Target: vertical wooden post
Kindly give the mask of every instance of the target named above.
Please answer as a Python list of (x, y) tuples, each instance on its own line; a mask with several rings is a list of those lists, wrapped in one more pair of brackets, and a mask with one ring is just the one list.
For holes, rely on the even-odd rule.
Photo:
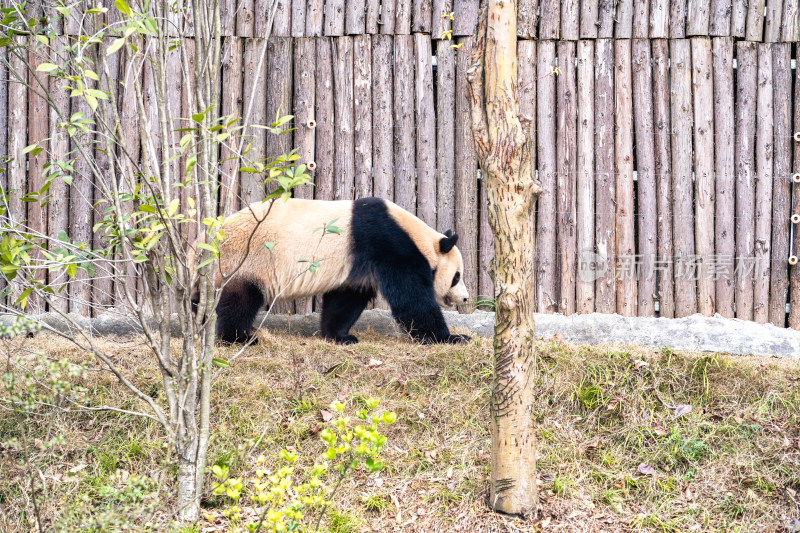
[(772, 59), (772, 44), (761, 43), (757, 44), (758, 61), (758, 77), (756, 155), (755, 235), (754, 321), (764, 324), (768, 319), (769, 286), (770, 274), (770, 250), (771, 242), (773, 169), (774, 115)]
[(650, 7), (649, 36), (652, 39), (664, 39), (669, 37), (669, 14), (670, 2), (667, 0), (652, 0)]
[(686, 36), (707, 36), (709, 31), (711, 0), (689, 0), (687, 9)]
[[(628, 18), (627, 16), (624, 23), (620, 19), (620, 24), (616, 24), (615, 28), (615, 8), (618, 6), (622, 7), (621, 15), (626, 16), (628, 11), (632, 14), (632, 6), (633, 0), (622, 0), (622, 2), (616, 3), (611, 0), (599, 0), (598, 12), (597, 37), (602, 38), (613, 38), (616, 28), (619, 39), (621, 35), (629, 29), (632, 31), (632, 26), (627, 24)], [(630, 38), (630, 33), (627, 33), (626, 38)], [(632, 15), (630, 19), (632, 24)]]
[(577, 148), (577, 118), (576, 51), (575, 42), (559, 42), (558, 47), (558, 63), (562, 72), (557, 79), (557, 106), (558, 110), (556, 143), (557, 161), (557, 223), (558, 255), (560, 266), (560, 293), (559, 312), (568, 315), (576, 313), (576, 264), (577, 258), (576, 209), (576, 196), (578, 171)]
[(344, 35), (345, 29), (345, 0), (325, 0), (324, 9), (324, 23), (323, 30), (325, 36), (340, 36)]
[[(275, 11), (270, 37), (288, 37), (291, 35), (292, 23), (292, 12), (291, 8), (292, 0), (277, 0), (277, 5)], [(256, 12), (255, 19), (254, 37), (266, 37), (267, 31), (268, 15), (272, 6), (272, 0), (255, 0), (255, 7)]]
[(792, 141), (791, 120), (791, 45), (787, 43), (773, 43), (774, 117), (774, 174), (771, 216), (772, 236), (772, 262), (770, 282), (769, 321), (779, 327), (786, 327), (786, 307), (788, 292), (788, 265), (790, 232), (791, 200), (790, 178), (791, 174), (791, 145)]
[(414, 95), (414, 79), (413, 36), (407, 35), (396, 35), (394, 43), (395, 56), (394, 102), (395, 133), (394, 137), (395, 157), (394, 195), (396, 204), (412, 213), (416, 213), (415, 137), (414, 120), (415, 116)]
[(354, 37), (354, 141), (355, 163), (355, 198), (362, 198), (372, 196), (373, 190), (372, 173), (373, 169), (372, 158), (372, 69), (372, 38), (368, 35), (359, 35)]
[(395, 35), (409, 35), (411, 32), (411, 18), (412, 0), (395, 0)]
[[(9, 74), (6, 62), (8, 58), (7, 46), (0, 50), (0, 153), (9, 154), (8, 122), (9, 114), (8, 102), (9, 92)], [(0, 190), (4, 193), (8, 190), (8, 171), (0, 173)], [(6, 304), (5, 291), (7, 284), (4, 277), (0, 277), (0, 305)], [(8, 217), (4, 214), (0, 216), (0, 222), (6, 222)], [(62, 194), (62, 198), (66, 198), (66, 194)], [(53, 47), (57, 45), (54, 40)], [(58, 37), (55, 39), (62, 39)]]
[[(432, 5), (431, 0), (413, 0), (412, 27), (412, 31), (415, 33), (421, 33), (430, 34), (432, 26)], [(430, 41), (430, 36), (427, 37)]]
[(594, 130), (590, 133), (594, 138), (595, 176), (595, 244), (597, 254), (595, 292), (595, 311), (602, 313), (617, 313), (616, 277), (617, 249), (616, 224), (616, 184), (614, 163), (615, 159), (614, 108), (614, 40), (602, 39), (595, 42), (595, 57)]
[(335, 153), (334, 176), (334, 200), (346, 200), (353, 199), (355, 178), (354, 165), (353, 85), (353, 37), (347, 36), (333, 39), (334, 97), (334, 139)]
[(291, 37), (306, 37), (306, 26), (308, 22), (306, 0), (291, 0)]
[(735, 231), (736, 251), (736, 263), (734, 268), (736, 317), (745, 320), (753, 320), (753, 296), (755, 271), (754, 220), (756, 178), (755, 157), (755, 131), (757, 106), (757, 85), (758, 59), (755, 42), (736, 42), (737, 78), (735, 117), (736, 134), (735, 139), (736, 205)]
[[(451, 20), (448, 15), (453, 12), (452, 5), (453, 4), (452, 0), (433, 0), (432, 7), (432, 21), (431, 38), (435, 40), (441, 39), (443, 32), (451, 29), (452, 27)], [(438, 46), (437, 48), (437, 63), (439, 59)]]
[[(790, 266), (790, 285), (789, 292), (790, 308), (788, 322), (790, 327), (796, 330), (800, 330), (800, 263)], [(794, 132), (800, 131), (800, 69), (795, 69), (794, 92), (794, 109), (793, 128)], [(792, 173), (800, 173), (800, 142), (791, 141), (794, 155)], [(800, 184), (792, 183), (793, 196), (792, 213), (800, 213)], [(800, 251), (800, 228), (794, 227), (792, 242), (792, 249), (796, 255)]]
[[(222, 114), (226, 116), (243, 117), (242, 103), (243, 71), (242, 65), (243, 57), (243, 39), (238, 37), (227, 37), (223, 40), (222, 63), (222, 77), (224, 84), (224, 89), (221, 93), (222, 105)], [(219, 211), (221, 215), (227, 216), (237, 211), (240, 207), (240, 181), (238, 173), (239, 164), (236, 158), (236, 153), (239, 143), (239, 136), (234, 134), (221, 146), (221, 178)]]
[(469, 67), (471, 49), (474, 41), (470, 38), (457, 38), (457, 44), (461, 44), (456, 57), (455, 126), (455, 226), (454, 230), (459, 236), (459, 248), (462, 253), (464, 264), (464, 278), (470, 294), (479, 294), (478, 268), (478, 189), (477, 184), (478, 164), (473, 141), (472, 131), (469, 126), (470, 122), (470, 103), (466, 96), (466, 72)]
[(748, 4), (745, 35), (747, 41), (762, 41), (764, 21), (765, 0), (751, 0)]
[(633, 6), (634, 10), (633, 15), (633, 20), (632, 37), (636, 39), (645, 39), (649, 37), (649, 0), (634, 0)]
[(727, 36), (731, 35), (731, 22), (732, 0), (711, 0), (709, 34), (712, 36)]
[[(519, 0), (517, 7), (517, 36), (521, 39), (536, 39), (537, 35), (538, 9), (539, 0)], [(575, 22), (577, 22), (578, 4), (575, 0), (568, 0), (562, 4), (562, 33), (564, 25), (563, 14), (567, 12), (574, 16)], [(434, 29), (436, 26), (436, 19), (437, 14), (434, 9)], [(433, 34), (438, 36), (438, 33)]]
[(617, 313), (626, 316), (635, 316), (637, 311), (637, 280), (638, 274), (635, 241), (635, 226), (633, 168), (633, 118), (631, 76), (631, 45), (629, 40), (615, 40), (614, 45), (614, 72), (615, 118), (614, 129), (616, 188), (616, 228), (618, 263), (616, 270)]
[(365, 33), (366, 0), (348, 0), (346, 3), (346, 11), (345, 30), (347, 35), (358, 35)]
[(255, 0), (238, 0), (236, 7), (236, 35), (243, 37), (254, 37)]
[[(560, 35), (560, 2), (557, 0), (541, 0), (540, 6), (539, 37), (541, 40), (558, 39)], [(595, 5), (595, 18), (597, 14), (596, 8), (597, 0), (587, 0), (587, 3)]]
[[(28, 136), (27, 145), (37, 144), (43, 150), (35, 156), (31, 151), (28, 156), (27, 183), (27, 193), (39, 193), (45, 182), (44, 176), (49, 146), (48, 135), (48, 106), (46, 100), (40, 96), (43, 90), (35, 78), (38, 77), (48, 88), (48, 75), (36, 71), (37, 67), (44, 62), (41, 55), (41, 49), (35, 51), (28, 49), (28, 59), (31, 69), (35, 72), (27, 72), (29, 85), (35, 89), (28, 92), (28, 108), (27, 112), (28, 124)], [(29, 230), (40, 235), (46, 235), (47, 231), (48, 209), (47, 205), (43, 205), (43, 198), (39, 201), (29, 202), (27, 208), (27, 225)], [(44, 301), (33, 295), (28, 299), (26, 311), (31, 313), (44, 312)], [(42, 281), (46, 280), (46, 271), (38, 268), (34, 273), (35, 278)], [(30, 258), (34, 261), (40, 261), (44, 259), (36, 250)]]
[(653, 316), (655, 312), (655, 302), (657, 298), (657, 278), (655, 269), (657, 253), (657, 206), (655, 158), (655, 143), (653, 109), (653, 92), (650, 41), (635, 39), (632, 44), (632, 61), (633, 73), (632, 77), (634, 122), (636, 140), (638, 216), (636, 220), (638, 239), (637, 255), (639, 259), (637, 299), (637, 316)]
[[(582, 40), (577, 42), (577, 170), (576, 193), (576, 227), (578, 271), (576, 285), (576, 310), (580, 313), (590, 313), (595, 311), (595, 268), (599, 266), (595, 264), (595, 160), (594, 153), (595, 137), (594, 106), (595, 96), (594, 41)], [(598, 244), (597, 256), (607, 257), (608, 247), (602, 250)]]
[(311, 37), (318, 37), (323, 35), (324, 7), (324, 0), (308, 0), (306, 9), (305, 30), (306, 36)]
[(373, 154), (372, 158), (374, 167), (374, 195), (389, 200), (394, 200), (393, 180), (394, 174), (394, 120), (392, 91), (386, 89), (394, 86), (393, 75), (394, 67), (393, 44), (393, 37), (385, 35), (375, 35), (372, 39), (372, 108)]
[[(475, 34), (477, 25), (480, 0), (453, 0), (453, 9), (455, 20), (453, 23), (453, 36), (471, 36)], [(394, 0), (398, 2), (405, 0)], [(460, 51), (463, 52), (463, 47)]]
[(395, 32), (395, 1), (402, 1), (400, 0), (381, 0), (380, 19), (381, 33), (387, 35), (393, 35)]
[(454, 228), (455, 212), (455, 185), (454, 181), (455, 163), (455, 129), (464, 127), (463, 123), (456, 126), (455, 121), (455, 85), (456, 57), (454, 51), (449, 48), (451, 41), (440, 39), (437, 43), (436, 96), (436, 135), (437, 181), (436, 212), (437, 218), (436, 229), (441, 232)]
[(688, 316), (697, 312), (696, 278), (692, 174), (693, 170), (692, 153), (692, 120), (693, 114), (692, 93), (691, 46), (689, 40), (671, 40), (670, 45), (671, 77), (670, 90), (671, 117), (673, 136), (671, 167), (673, 178), (672, 188), (673, 198), (673, 247), (675, 258), (674, 272), (675, 278), (675, 317)]
[[(69, 92), (61, 87), (57, 81), (50, 79), (50, 90), (55, 107), (49, 108), (50, 164), (55, 165), (57, 161), (66, 159), (69, 151), (69, 138), (66, 131), (58, 126), (64, 117), (70, 117), (70, 103)], [(48, 205), (49, 210), (47, 232), (51, 239), (57, 239), (60, 231), (69, 231), (69, 192), (70, 188), (60, 175), (53, 180), (49, 192), (52, 196)], [(63, 290), (67, 277), (64, 272), (53, 271), (48, 273), (50, 287), (56, 292), (51, 297), (51, 311), (67, 312), (69, 308), (68, 291)], [(63, 51), (66, 37), (58, 36), (50, 42), (55, 56)], [(0, 102), (0, 115), (5, 119), (5, 106)], [(5, 150), (5, 143), (0, 139), (0, 150)], [(0, 124), (0, 134), (5, 134), (4, 128)], [(0, 71), (0, 78), (5, 79), (4, 73)], [(57, 246), (53, 242), (48, 245), (53, 248)]]
[(366, 33), (372, 35), (379, 33), (379, 18), (381, 9), (380, 0), (368, 0), (365, 18), (366, 16)]
[(731, 36), (738, 38), (744, 38), (746, 30), (746, 26), (748, 6), (748, 0), (732, 0), (733, 6), (732, 5), (731, 26)]
[[(293, 107), (295, 119), (294, 145), (298, 150), (299, 162), (307, 165), (311, 162), (315, 162), (315, 140), (316, 128), (311, 127), (315, 122), (315, 79), (314, 75), (315, 55), (315, 38), (299, 38), (294, 40), (294, 94)], [(296, 310), (297, 314), (309, 314), (312, 310), (312, 298), (303, 298), (295, 301)], [(310, 184), (295, 188), (293, 192), (296, 198), (312, 199), (314, 195), (314, 188)], [(306, 170), (309, 174), (313, 175), (314, 171)]]
[(783, 22), (781, 32), (782, 41), (793, 42), (800, 40), (800, 1), (796, 0), (786, 0), (786, 4), (783, 11)]
[[(275, 117), (266, 117), (266, 71), (257, 76), (256, 70), (263, 45), (264, 39), (244, 39), (244, 66), (243, 71), (244, 77), (242, 109), (246, 112), (249, 106), (251, 94), (254, 98), (249, 123), (264, 125)], [(240, 190), (242, 198), (242, 207), (261, 200), (265, 197), (263, 183), (264, 179), (261, 175), (242, 173), (240, 177)], [(265, 130), (258, 128), (250, 128), (243, 133), (253, 138), (247, 143), (251, 145), (251, 150), (246, 155), (246, 160), (255, 161), (263, 158), (266, 152), (266, 135)]]
[(671, 0), (670, 6), (669, 29), (670, 27), (669, 34), (670, 39), (675, 39), (684, 38), (686, 35), (685, 29), (686, 25), (686, 15), (687, 9), (686, 0)]
[[(599, 12), (599, 4), (598, 0), (589, 0), (584, 2), (580, 2), (580, 39), (589, 39), (596, 38), (598, 34)], [(551, 38), (555, 38), (546, 34), (542, 30), (540, 21), (540, 39)], [(558, 9), (558, 2), (555, 2), (555, 9)], [(633, 0), (624, 0), (631, 3)], [(544, 12), (544, 3), (541, 8)]]
[(316, 164), (315, 179), (315, 199), (332, 200), (334, 196), (334, 96), (332, 38), (317, 38), (316, 43), (316, 83), (315, 106), (316, 133), (315, 144), (315, 160)]
[[(577, 41), (580, 36), (580, 4), (579, 0), (565, 0), (561, 5), (561, 39), (566, 40)], [(535, 35), (531, 37), (536, 38)]]
[(413, 35), (414, 43), (414, 58), (415, 68), (414, 101), (416, 132), (416, 156), (418, 203), (417, 215), (429, 226), (436, 226), (436, 121), (433, 97), (433, 68), (432, 61), (431, 40), (429, 35), (417, 33)]
[[(620, 0), (617, 4), (616, 13), (614, 16), (614, 36), (618, 39), (624, 38), (627, 39), (632, 37), (633, 33), (634, 4), (634, 0)], [(611, 8), (613, 12), (613, 3)]]
[(674, 273), (673, 236), (672, 188), (671, 141), (669, 78), (669, 48), (667, 39), (652, 40), (653, 70), (653, 108), (655, 147), (655, 169), (657, 189), (658, 233), (658, 260), (657, 267), (659, 310), (659, 316), (670, 318), (675, 317), (675, 301), (673, 277)]
[(714, 212), (715, 208), (714, 165), (714, 136), (713, 105), (708, 104), (714, 101), (711, 44), (710, 39), (697, 37), (691, 40), (692, 54), (692, 84), (694, 100), (694, 144), (695, 166), (695, 221), (696, 235), (695, 240), (696, 254), (699, 260), (698, 281), (698, 304), (699, 312), (707, 316), (713, 315), (715, 308), (715, 284), (709, 263), (714, 260)]
[(783, 15), (783, 4), (784, 0), (767, 0), (766, 18), (764, 32), (764, 42), (777, 42), (781, 40), (781, 30)]
[(716, 259), (714, 277), (716, 281), (716, 294), (715, 311), (725, 317), (734, 318), (735, 204), (735, 158), (733, 56), (733, 39), (726, 37), (713, 39), (713, 67), (714, 117), (715, 137), (714, 141), (715, 159), (715, 221), (714, 252)]
[(559, 306), (558, 284), (556, 273), (557, 266), (556, 235), (556, 104), (555, 75), (551, 74), (555, 60), (555, 41), (539, 41), (537, 47), (537, 144), (538, 178), (542, 185), (543, 191), (538, 200), (538, 210), (536, 226), (536, 292), (537, 311), (543, 313), (555, 313)]

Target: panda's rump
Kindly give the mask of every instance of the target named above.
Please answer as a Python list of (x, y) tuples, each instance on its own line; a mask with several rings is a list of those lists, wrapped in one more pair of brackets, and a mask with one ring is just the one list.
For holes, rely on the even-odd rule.
[[(346, 284), (352, 263), (349, 251), (349, 236), (352, 202), (316, 202), (298, 199), (291, 199), (285, 202), (277, 199), (270, 209), (269, 204), (255, 204), (231, 216), (225, 230), (229, 236), (221, 246), (220, 267), (223, 273), (231, 273), (242, 263), (234, 277), (248, 280), (260, 288), (268, 303), (275, 298), (286, 300), (320, 294)], [(334, 233), (322, 231), (326, 225), (333, 225)], [(241, 261), (247, 252), (247, 261)]]

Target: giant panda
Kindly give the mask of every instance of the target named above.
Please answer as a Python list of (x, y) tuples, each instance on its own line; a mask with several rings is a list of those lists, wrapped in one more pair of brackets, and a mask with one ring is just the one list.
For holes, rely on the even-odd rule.
[(463, 279), (463, 258), (456, 244), (459, 236), (449, 231), (440, 234), (415, 216), (393, 203), (379, 198), (365, 198), (352, 201), (331, 201), (296, 199), (277, 199), (250, 205), (226, 219), (215, 285), (223, 288), (217, 308), (217, 335), (226, 342), (243, 342), (250, 338), (252, 325), (258, 311), (274, 301), (322, 295), (321, 336), (342, 345), (359, 342), (349, 331), (369, 302), (380, 292), (389, 304), (394, 318), (415, 340), (424, 343), (457, 343), (469, 341), (469, 336), (450, 333), (440, 308), (468, 301), (468, 292)]

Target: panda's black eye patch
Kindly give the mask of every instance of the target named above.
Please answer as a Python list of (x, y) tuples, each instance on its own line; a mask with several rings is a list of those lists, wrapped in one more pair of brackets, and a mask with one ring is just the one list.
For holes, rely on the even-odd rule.
[(461, 275), (460, 272), (456, 272), (453, 278), (451, 285), (451, 287), (453, 287), (457, 284), (459, 283)]

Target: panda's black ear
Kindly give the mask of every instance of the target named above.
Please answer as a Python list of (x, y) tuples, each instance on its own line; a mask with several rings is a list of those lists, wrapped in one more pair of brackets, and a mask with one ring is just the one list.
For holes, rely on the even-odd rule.
[(452, 230), (448, 230), (444, 232), (445, 237), (440, 240), (440, 249), (441, 253), (445, 254), (449, 252), (456, 244), (458, 240), (458, 235), (452, 232)]

